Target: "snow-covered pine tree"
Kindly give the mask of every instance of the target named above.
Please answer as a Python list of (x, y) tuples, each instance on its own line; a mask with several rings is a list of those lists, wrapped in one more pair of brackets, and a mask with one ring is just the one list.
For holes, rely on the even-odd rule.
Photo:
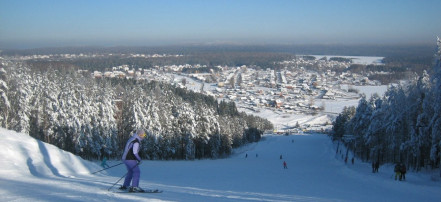
[(441, 39), (437, 36), (437, 50), (434, 56), (434, 61), (432, 81), (433, 84), (432, 91), (433, 100), (432, 105), (434, 110), (432, 111), (434, 112), (429, 124), (432, 130), (431, 133), (431, 138), (430, 159), (434, 162), (438, 162), (438, 166), (439, 166), (441, 170), (441, 103), (441, 45)]
[(386, 135), (384, 121), (385, 115), (384, 117), (383, 103), (383, 99), (378, 96), (378, 94), (373, 94), (370, 99), (369, 103), (373, 110), (370, 119), (371, 120), (365, 135), (366, 139), (366, 144), (371, 146), (370, 154), (371, 160), (375, 161), (379, 161), (386, 142)]
[(42, 112), (43, 112), (43, 102), (42, 104), (43, 89), (44, 83), (43, 74), (36, 72), (35, 71), (32, 75), (31, 79), (30, 86), (33, 91), (31, 102), (29, 103), (31, 107), (31, 111), (29, 119), (30, 124), (29, 122), (30, 128), (29, 135), (40, 140), (45, 140), (45, 138), (42, 126), (44, 116)]
[(120, 98), (121, 100), (121, 115), (118, 128), (118, 144), (119, 148), (124, 148), (126, 142), (130, 137), (135, 130), (136, 130), (135, 125), (135, 107), (134, 103), (136, 102), (133, 100), (137, 98), (132, 97), (131, 90), (130, 88), (125, 88)]
[(115, 157), (120, 149), (118, 148), (117, 139), (117, 130), (116, 126), (117, 126), (116, 120), (114, 115), (116, 112), (116, 106), (113, 100), (115, 96), (110, 84), (107, 80), (99, 80), (97, 84), (98, 88), (98, 92), (96, 92), (96, 97), (94, 102), (97, 106), (98, 111), (96, 116), (99, 117), (98, 124), (99, 129), (104, 140), (101, 147), (102, 149), (102, 155), (109, 157)]
[(219, 122), (219, 126), (221, 137), (221, 144), (220, 153), (227, 154), (227, 155), (231, 153), (233, 148), (233, 131), (230, 126), (231, 124), (226, 116), (219, 116), (218, 120)]
[(340, 140), (343, 136), (345, 134), (346, 124), (354, 115), (355, 113), (355, 107), (346, 107), (346, 105), (343, 109), (342, 113), (341, 113), (338, 115), (333, 123), (333, 139), (336, 140)]
[(430, 84), (428, 83), (429, 79), (427, 74), (423, 74), (418, 80), (409, 86), (407, 99), (407, 106), (413, 106), (408, 108), (408, 112), (406, 114), (407, 120), (409, 127), (409, 139), (403, 144), (409, 147), (407, 148), (402, 148), (409, 151), (413, 156), (406, 155), (404, 160), (402, 157), (401, 161), (406, 163), (407, 165), (412, 164), (415, 169), (420, 170), (421, 166), (424, 166), (422, 159), (429, 155), (430, 142), (429, 138), (430, 136), (428, 132), (428, 118), (425, 113), (431, 111), (430, 109), (424, 108), (424, 101), (430, 92)]
[(7, 128), (8, 110), (9, 112), (10, 106), (9, 100), (7, 94), (9, 89), (6, 82), (7, 77), (6, 70), (2, 67), (0, 67), (0, 127)]
[(28, 133), (29, 131), (29, 118), (31, 110), (30, 106), (30, 102), (32, 98), (32, 91), (30, 83), (31, 81), (31, 74), (30, 70), (24, 63), (18, 62), (13, 62), (9, 68), (9, 76), (10, 78), (8, 84), (9, 90), (7, 94), (8, 99), (10, 104), (9, 112), (7, 116), (7, 124), (8, 128), (19, 132)]
[(355, 138), (357, 149), (361, 154), (361, 157), (365, 160), (369, 160), (370, 149), (369, 145), (366, 144), (369, 138), (367, 135), (367, 131), (370, 123), (370, 119), (372, 115), (372, 111), (373, 111), (372, 107), (366, 99), (366, 95), (363, 95), (359, 102), (359, 104), (356, 108), (356, 111), (354, 115), (351, 120), (347, 122), (346, 134), (353, 135)]

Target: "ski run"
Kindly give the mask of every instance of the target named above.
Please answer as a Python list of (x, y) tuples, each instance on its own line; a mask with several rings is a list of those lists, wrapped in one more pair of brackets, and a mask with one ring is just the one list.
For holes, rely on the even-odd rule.
[[(337, 146), (328, 136), (321, 134), (308, 134), (288, 136), (266, 135), (260, 142), (251, 144), (234, 151), (233, 155), (227, 159), (183, 161), (152, 161), (144, 160), (141, 165), (141, 177), (140, 186), (146, 189), (161, 189), (164, 193), (146, 194), (137, 193), (131, 194), (115, 193), (121, 182), (110, 191), (107, 189), (126, 173), (125, 167), (121, 165), (96, 174), (90, 174), (101, 169), (100, 162), (86, 161), (77, 156), (35, 139), (25, 134), (21, 134), (1, 128), (0, 133), (1, 160), (0, 167), (0, 201), (166, 201), (389, 201), (440, 201), (441, 185), (439, 173), (435, 171), (407, 172), (406, 181), (394, 181), (393, 176), (393, 165), (381, 165), (378, 173), (373, 173), (370, 164), (359, 161), (344, 163), (341, 155), (336, 150)], [(107, 161), (110, 166), (120, 163), (119, 161)], [(287, 169), (282, 166), (285, 160)]]

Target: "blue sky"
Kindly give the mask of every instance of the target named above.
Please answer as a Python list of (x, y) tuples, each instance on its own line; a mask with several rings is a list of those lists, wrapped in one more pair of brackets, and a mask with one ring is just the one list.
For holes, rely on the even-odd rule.
[(441, 34), (441, 0), (435, 0), (269, 0), (265, 1), (257, 0), (159, 0), (153, 1), (143, 0), (0, 0), (0, 48), (26, 48), (52, 46), (80, 46), (95, 45), (110, 46), (125, 45), (148, 46), (223, 43), (244, 44), (396, 44), (434, 43), (436, 36)]

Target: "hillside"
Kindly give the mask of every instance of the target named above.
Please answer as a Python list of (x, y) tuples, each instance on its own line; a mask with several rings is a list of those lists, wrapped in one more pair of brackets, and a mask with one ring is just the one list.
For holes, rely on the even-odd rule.
[[(25, 135), (0, 128), (0, 142), (2, 161), (0, 165), (0, 201), (130, 201), (146, 200), (151, 201), (439, 201), (439, 193), (441, 183), (436, 173), (408, 173), (406, 182), (392, 180), (392, 165), (381, 166), (378, 174), (371, 173), (370, 165), (356, 160), (354, 165), (345, 165), (340, 156), (335, 153), (336, 146), (326, 136), (317, 134), (290, 136), (264, 136), (261, 142), (252, 144), (235, 151), (231, 158), (216, 160), (176, 161), (144, 161), (141, 165), (141, 186), (148, 188), (158, 188), (165, 191), (160, 194), (120, 194), (107, 191), (108, 188), (127, 172), (122, 165), (93, 176), (89, 173), (100, 169), (99, 162), (90, 162)], [(283, 169), (282, 161), (287, 161), (288, 169)], [(120, 162), (108, 162), (110, 166)], [(279, 159), (282, 154), (283, 160)]]

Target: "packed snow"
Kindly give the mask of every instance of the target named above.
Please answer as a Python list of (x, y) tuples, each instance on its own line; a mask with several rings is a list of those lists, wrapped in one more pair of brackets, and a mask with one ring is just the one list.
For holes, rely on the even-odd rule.
[[(370, 164), (355, 160), (354, 164), (344, 162), (340, 153), (336, 152), (337, 144), (332, 142), (325, 134), (310, 134), (286, 136), (265, 135), (261, 141), (235, 150), (232, 156), (225, 159), (185, 161), (144, 161), (141, 165), (141, 180), (140, 185), (144, 188), (164, 190), (163, 193), (148, 194), (138, 193), (114, 193), (122, 180), (109, 191), (107, 190), (126, 173), (125, 167), (121, 165), (96, 174), (90, 174), (101, 169), (98, 161), (88, 161), (26, 135), (0, 128), (0, 153), (2, 157), (0, 167), (0, 201), (439, 201), (441, 186), (440, 178), (435, 171), (409, 172), (406, 177), (406, 181), (394, 181), (393, 176), (393, 165), (382, 165), (377, 173), (372, 173)], [(120, 163), (119, 161), (107, 161), (110, 166)], [(283, 160), (287, 163), (288, 169), (283, 169)]]

